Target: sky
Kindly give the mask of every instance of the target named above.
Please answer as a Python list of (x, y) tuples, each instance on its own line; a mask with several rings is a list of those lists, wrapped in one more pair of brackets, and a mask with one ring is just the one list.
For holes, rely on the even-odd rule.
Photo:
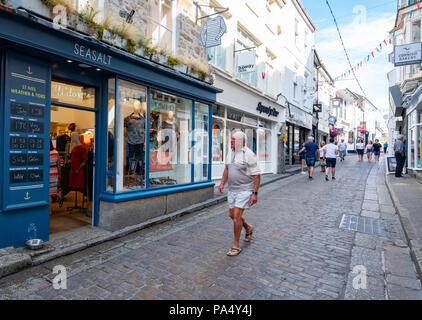
[[(345, 46), (348, 51), (352, 66), (356, 67), (363, 60), (363, 67), (356, 71), (356, 75), (362, 86), (369, 100), (384, 112), (388, 113), (388, 88), (387, 73), (395, 67), (388, 60), (388, 55), (393, 51), (393, 47), (389, 42), (388, 32), (394, 27), (397, 9), (397, 0), (359, 0), (328, 0), (339, 25)], [(315, 35), (315, 47), (320, 57), (325, 64), (330, 74), (334, 78), (350, 70), (350, 68), (331, 14), (325, 0), (301, 0), (301, 1), (317, 28)], [(355, 80), (336, 81), (336, 89), (348, 88), (357, 93), (362, 94)], [(382, 51), (378, 52), (374, 49), (382, 43)], [(370, 55), (369, 63), (365, 64), (368, 55)], [(374, 52), (375, 58), (372, 58), (371, 52)], [(388, 46), (385, 46), (384, 40), (387, 41)], [(347, 79), (354, 79), (350, 75)]]

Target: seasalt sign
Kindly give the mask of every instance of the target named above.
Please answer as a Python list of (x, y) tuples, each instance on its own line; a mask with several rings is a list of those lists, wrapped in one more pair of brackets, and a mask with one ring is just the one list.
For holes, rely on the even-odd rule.
[(74, 46), (74, 54), (89, 60), (93, 62), (100, 63), (104, 65), (111, 65), (112, 56), (106, 54), (90, 48), (84, 46), (77, 43), (75, 43)]

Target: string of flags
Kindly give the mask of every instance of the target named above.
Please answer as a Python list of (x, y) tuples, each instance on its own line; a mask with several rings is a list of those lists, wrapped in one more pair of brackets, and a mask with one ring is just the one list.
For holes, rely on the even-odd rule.
[[(365, 67), (370, 61), (372, 59), (370, 58), (375, 59), (375, 54), (376, 52), (380, 52), (384, 49), (382, 48), (388, 46), (388, 43), (386, 39), (385, 39), (376, 47), (363, 59), (353, 67), (335, 78), (335, 81), (347, 79), (350, 75), (351, 76), (354, 71), (360, 70), (364, 66), (363, 63), (365, 63)], [(420, 10), (422, 9), (422, 8), (421, 4), (422, 0), (418, 0), (415, 4), (417, 4), (417, 8), (415, 9), (410, 10), (409, 14), (409, 18), (412, 19), (413, 16), (415, 11)], [(402, 27), (402, 24), (399, 24), (393, 28), (390, 32), (394, 38), (396, 36), (396, 32)]]
[(377, 45), (372, 51), (365, 56), (365, 58), (360, 61), (356, 64), (350, 69), (344, 72), (340, 75), (336, 77), (335, 76), (335, 81), (347, 79), (348, 77), (353, 75), (353, 72), (355, 72), (361, 69), (365, 66), (367, 66), (370, 61), (375, 59), (376, 57), (375, 53), (381, 53), (383, 49), (383, 48), (388, 46), (388, 43), (386, 39), (385, 39)]

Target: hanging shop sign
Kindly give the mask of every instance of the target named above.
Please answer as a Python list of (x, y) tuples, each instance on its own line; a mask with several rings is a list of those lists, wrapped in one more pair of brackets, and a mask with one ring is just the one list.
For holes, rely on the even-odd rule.
[(227, 29), (223, 16), (218, 16), (214, 18), (207, 20), (204, 25), (201, 31), (201, 40), (203, 47), (208, 48), (219, 46), (221, 45), (221, 39)]
[(267, 107), (261, 104), (263, 103), (259, 102), (256, 110), (260, 112), (260, 114), (262, 113), (266, 114), (270, 117), (271, 116), (278, 117), (279, 113), (275, 108)]
[(47, 64), (18, 54), (8, 53), (6, 64), (5, 107), (4, 134), (4, 144), (7, 151), (4, 155), (4, 181), (2, 210), (10, 211), (43, 206), (48, 206), (49, 170), (49, 125), (50, 119), (48, 106), (50, 97), (49, 91), (50, 87), (50, 72)]
[(418, 64), (422, 63), (422, 43), (411, 43), (413, 44), (409, 44), (397, 46), (394, 47), (394, 63), (395, 67), (407, 65)]
[(329, 123), (329, 124), (334, 125), (336, 124), (336, 118), (332, 117), (331, 117), (328, 119)]
[(322, 104), (314, 104), (313, 107), (313, 112), (319, 113), (322, 112)]
[(237, 60), (237, 73), (244, 73), (255, 72), (256, 68), (256, 56), (254, 51), (243, 51), (245, 52), (238, 53)]
[(339, 99), (333, 99), (331, 103), (333, 109), (334, 108), (339, 108), (341, 104), (341, 100)]

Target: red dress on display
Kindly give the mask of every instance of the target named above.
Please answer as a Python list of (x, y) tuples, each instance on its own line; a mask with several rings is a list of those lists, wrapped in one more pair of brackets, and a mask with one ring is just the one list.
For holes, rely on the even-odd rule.
[(71, 159), (70, 178), (69, 187), (73, 189), (83, 189), (85, 186), (85, 167), (81, 168), (78, 174), (76, 174), (76, 170), (79, 168), (82, 163), (87, 163), (87, 152), (85, 146), (78, 146), (74, 147), (71, 153)]

